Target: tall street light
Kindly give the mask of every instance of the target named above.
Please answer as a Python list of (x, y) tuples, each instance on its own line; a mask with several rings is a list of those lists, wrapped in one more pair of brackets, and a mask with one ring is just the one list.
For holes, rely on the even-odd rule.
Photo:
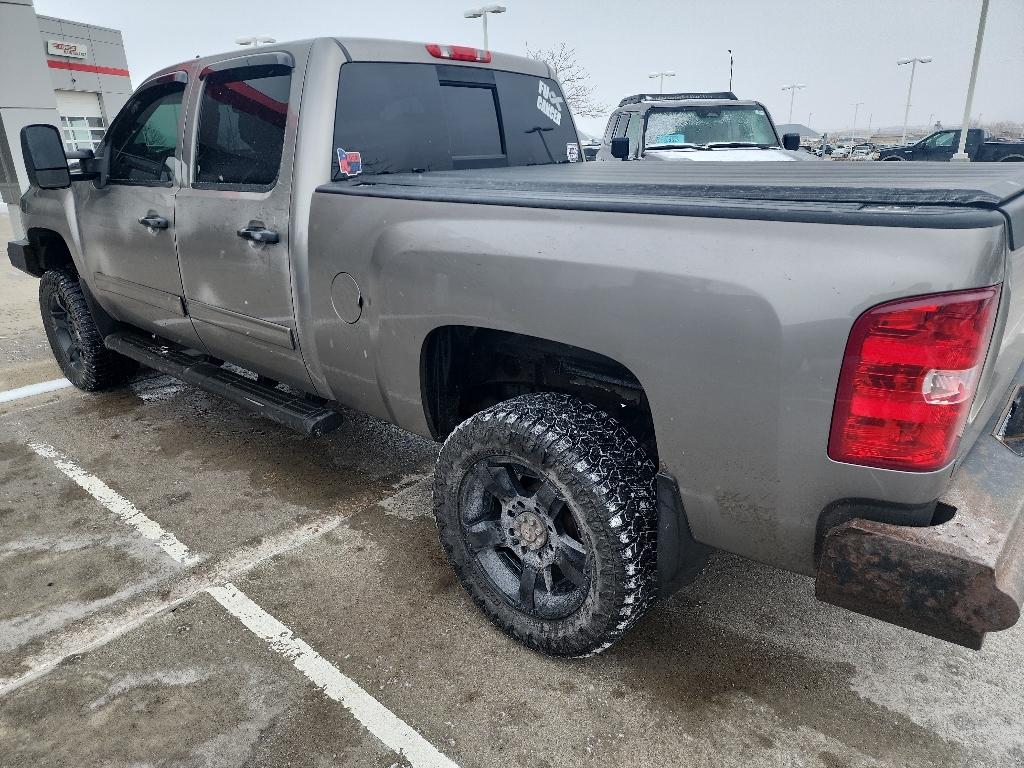
[(792, 124), (793, 107), (794, 103), (795, 94), (797, 90), (805, 88), (806, 84), (792, 84), (781, 87), (781, 91), (789, 90), (791, 93), (791, 99), (788, 123)]
[(659, 93), (664, 93), (664, 77), (674, 77), (676, 73), (673, 71), (660, 71), (658, 72), (653, 72), (648, 75), (649, 79), (659, 78)]
[(901, 144), (905, 146), (906, 140), (907, 126), (911, 104), (911, 97), (914, 78), (917, 63), (927, 64), (933, 61), (932, 57), (924, 56), (926, 57), (914, 57), (901, 59), (896, 62), (898, 66), (909, 64), (912, 66), (907, 98)]
[(979, 62), (987, 16), (989, 0), (982, 0), (981, 11), (971, 72), (963, 119), (961, 126), (958, 150), (950, 160), (961, 162), (968, 162), (969, 158), (966, 152), (966, 143), (969, 125), (969, 121), (973, 98)]
[(727, 49), (729, 54), (730, 69), (729, 72), (729, 91), (732, 92), (733, 88), (733, 74), (734, 60), (733, 53), (732, 49)]
[(487, 16), (489, 14), (499, 14), (507, 11), (507, 7), (496, 4), (492, 4), (473, 9), (468, 10), (464, 12), (464, 17), (468, 19), (482, 18), (484, 42), (483, 49), (489, 51)]
[(856, 130), (857, 118), (860, 106), (864, 104), (864, 102), (857, 102), (852, 105), (856, 108), (855, 109), (853, 121), (853, 127), (851, 131), (851, 140), (856, 140)]

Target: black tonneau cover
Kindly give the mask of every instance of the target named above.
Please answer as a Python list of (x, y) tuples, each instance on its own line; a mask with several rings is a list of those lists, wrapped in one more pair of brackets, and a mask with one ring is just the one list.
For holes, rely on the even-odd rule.
[(850, 163), (811, 160), (792, 162), (601, 162), (370, 176), (324, 185), (320, 192), (365, 196), (529, 207), (725, 217), (820, 221), (825, 220), (895, 226), (960, 227), (994, 226), (1002, 216), (984, 215), (1001, 208), (1015, 226), (1018, 243), (1024, 240), (1024, 164), (876, 163)]

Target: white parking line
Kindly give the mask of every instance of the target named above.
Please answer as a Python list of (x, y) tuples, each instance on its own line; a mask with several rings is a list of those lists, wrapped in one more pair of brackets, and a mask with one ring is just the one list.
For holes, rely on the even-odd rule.
[(189, 566), (200, 562), (201, 558), (191, 553), (185, 545), (156, 522), (141, 512), (127, 499), (112, 489), (99, 479), (65, 457), (52, 446), (41, 443), (30, 443), (29, 447), (39, 455), (52, 461), (57, 468), (95, 498), (105, 507), (127, 524), (133, 527), (141, 536), (152, 541), (176, 562)]
[(54, 391), (72, 386), (66, 378), (37, 383), (14, 389), (0, 392), (0, 403), (8, 402)]
[[(206, 589), (215, 600), (274, 651), (288, 660), (331, 699), (340, 703), (369, 731), (386, 746), (398, 753), (415, 768), (459, 768), (456, 764), (439, 751), (410, 726), (294, 634), (289, 628), (259, 606), (233, 584), (229, 582)], [(155, 542), (166, 554), (179, 563), (190, 565), (199, 560), (184, 544), (98, 478), (87, 472), (51, 446), (43, 443), (29, 443), (29, 447), (39, 455), (52, 460), (56, 467), (94, 497), (105, 507), (137, 530), (142, 536)], [(9, 689), (25, 683), (20, 681), (10, 681)]]
[(237, 618), (251, 631), (266, 642), (270, 648), (288, 660), (330, 698), (342, 704), (362, 725), (387, 746), (400, 754), (416, 768), (457, 768), (456, 764), (436, 749), (417, 732), (351, 679), (343, 674), (300, 638), (295, 637), (290, 629), (260, 607), (230, 582), (207, 590), (227, 611)]
[(261, 563), (302, 546), (334, 530), (341, 522), (341, 517), (332, 515), (263, 536), (254, 544), (244, 546), (216, 561), (207, 561), (199, 568), (167, 588), (121, 605), (94, 613), (66, 630), (40, 637), (31, 654), (21, 659), (21, 666), (28, 670), (17, 677), (0, 678), (0, 697), (13, 691), (49, 673), (69, 657), (97, 649), (140, 626), (150, 619), (161, 615), (212, 587), (245, 575)]

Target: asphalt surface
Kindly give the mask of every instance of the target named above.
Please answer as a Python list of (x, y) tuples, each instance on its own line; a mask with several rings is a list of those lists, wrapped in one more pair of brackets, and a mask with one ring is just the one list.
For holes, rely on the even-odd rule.
[[(991, 635), (982, 652), (972, 652), (817, 603), (810, 580), (725, 555), (715, 557), (701, 579), (659, 605), (624, 641), (596, 658), (579, 661), (548, 660), (516, 645), (479, 616), (443, 561), (430, 512), (429, 481), (436, 446), (357, 413), (347, 413), (343, 429), (322, 439), (304, 438), (164, 376), (143, 374), (120, 391), (91, 395), (68, 389), (0, 404), (0, 766), (407, 766), (413, 759), (392, 749), (402, 732), (388, 716), (459, 766), (1024, 766), (1024, 628)], [(0, 391), (58, 377), (38, 323), (34, 281), (0, 265)], [(216, 598), (227, 581), (286, 629), (264, 637)], [(175, 559), (173, 542), (144, 537), (147, 519), (189, 552)], [(319, 662), (284, 646), (275, 634), (304, 641)]]

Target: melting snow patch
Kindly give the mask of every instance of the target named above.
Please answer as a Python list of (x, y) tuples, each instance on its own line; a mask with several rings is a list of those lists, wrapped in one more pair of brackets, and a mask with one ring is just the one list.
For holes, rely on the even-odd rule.
[(156, 402), (171, 399), (186, 386), (178, 380), (166, 375), (158, 375), (132, 381), (131, 386), (135, 394), (145, 402)]

